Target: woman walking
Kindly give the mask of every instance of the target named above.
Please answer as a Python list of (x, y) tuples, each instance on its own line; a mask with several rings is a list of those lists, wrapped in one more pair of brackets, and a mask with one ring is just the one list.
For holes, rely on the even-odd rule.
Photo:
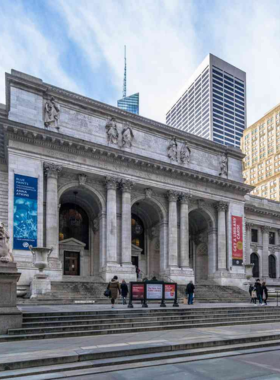
[(268, 294), (268, 290), (266, 284), (266, 282), (263, 282), (262, 285), (262, 298), (264, 302), (265, 305), (267, 305)]
[(114, 276), (110, 283), (109, 282), (108, 288), (110, 291), (111, 304), (112, 306), (110, 307), (114, 308), (115, 301), (120, 293), (120, 286), (118, 281), (118, 277), (116, 276)]

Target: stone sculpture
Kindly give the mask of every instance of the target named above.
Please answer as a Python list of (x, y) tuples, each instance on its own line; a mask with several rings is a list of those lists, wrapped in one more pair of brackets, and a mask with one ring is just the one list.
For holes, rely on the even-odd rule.
[(122, 147), (131, 148), (133, 139), (134, 139), (134, 135), (132, 130), (130, 126), (128, 125), (123, 129), (122, 134)]
[(46, 127), (53, 126), (58, 129), (59, 129), (58, 123), (60, 115), (60, 105), (56, 102), (54, 97), (51, 97), (50, 99), (46, 101), (45, 105), (44, 122), (44, 123)]
[(116, 123), (114, 118), (110, 118), (108, 122), (107, 122), (105, 126), (107, 135), (107, 139), (109, 145), (111, 143), (114, 144), (118, 144), (118, 140), (119, 134)]
[(228, 159), (226, 154), (223, 154), (221, 158), (220, 165), (220, 171), (219, 176), (226, 176), (227, 178), (228, 172)]
[(180, 161), (183, 163), (189, 163), (190, 159), (190, 157), (191, 151), (186, 142), (183, 142), (180, 152)]
[(7, 232), (3, 223), (1, 221), (0, 224), (0, 262), (12, 262), (14, 261), (13, 256), (11, 252), (9, 241), (10, 238)]
[(168, 150), (168, 154), (167, 154), (169, 159), (173, 161), (178, 161), (178, 147), (177, 142), (175, 137), (174, 136), (171, 140), (167, 149)]

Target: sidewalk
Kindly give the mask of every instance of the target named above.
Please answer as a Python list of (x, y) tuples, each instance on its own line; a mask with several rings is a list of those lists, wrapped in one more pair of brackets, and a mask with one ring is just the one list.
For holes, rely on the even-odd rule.
[[(227, 327), (199, 328), (175, 330), (153, 331), (137, 333), (132, 333), (109, 335), (77, 337), (70, 338), (20, 341), (0, 343), (0, 364), (18, 361), (34, 359), (57, 358), (69, 356), (69, 360), (75, 356), (83, 354), (100, 352), (132, 349), (155, 346), (161, 346), (199, 342), (204, 342), (256, 336), (275, 335), (279, 335), (280, 340), (280, 323), (267, 324), (239, 325)], [(103, 305), (69, 305), (65, 306), (56, 306), (24, 307), (25, 311), (42, 311), (55, 312), (60, 311), (89, 310), (104, 309)], [(225, 304), (214, 304), (213, 308), (229, 306)], [(203, 304), (192, 306), (195, 308), (205, 307), (210, 305)], [(119, 305), (117, 309), (122, 309), (126, 306)], [(105, 310), (111, 310), (109, 305)], [(234, 305), (230, 304), (231, 308), (238, 305)], [(238, 306), (246, 306), (243, 303)]]

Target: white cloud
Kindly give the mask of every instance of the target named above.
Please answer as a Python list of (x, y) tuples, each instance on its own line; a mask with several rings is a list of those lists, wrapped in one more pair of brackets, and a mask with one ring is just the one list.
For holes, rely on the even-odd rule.
[(150, 0), (134, 1), (116, 1), (106, 0), (106, 2), (90, 1), (61, 0), (56, 3), (56, 7), (67, 20), (69, 38), (74, 40), (84, 51), (93, 68), (102, 71), (101, 63), (104, 56), (111, 69), (111, 79), (114, 85), (118, 87), (120, 98), (122, 94), (123, 68), (123, 45), (127, 46), (127, 90), (128, 95), (140, 91), (140, 114), (164, 122), (166, 109), (171, 99), (191, 73), (197, 64), (197, 55), (199, 44), (195, 34), (194, 26), (195, 10), (191, 2), (169, 0), (163, 1)]
[(41, 78), (45, 81), (68, 89), (74, 91), (78, 91), (78, 87), (62, 68), (60, 62), (60, 58), (62, 46), (57, 44), (48, 36), (44, 36), (40, 30), (39, 25), (34, 22), (30, 15), (28, 16), (21, 6), (13, 5), (9, 5), (9, 13), (0, 12), (0, 70), (0, 102), (5, 103), (5, 72), (10, 72), (12, 68)]

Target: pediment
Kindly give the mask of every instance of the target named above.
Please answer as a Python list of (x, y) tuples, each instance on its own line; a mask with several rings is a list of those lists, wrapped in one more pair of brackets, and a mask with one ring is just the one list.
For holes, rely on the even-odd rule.
[(82, 248), (83, 248), (87, 245), (86, 244), (74, 238), (69, 238), (64, 240), (63, 240), (58, 243), (61, 245), (65, 245), (78, 246)]
[(137, 254), (141, 254), (143, 250), (143, 249), (140, 248), (133, 244), (131, 244), (131, 249), (132, 253)]

